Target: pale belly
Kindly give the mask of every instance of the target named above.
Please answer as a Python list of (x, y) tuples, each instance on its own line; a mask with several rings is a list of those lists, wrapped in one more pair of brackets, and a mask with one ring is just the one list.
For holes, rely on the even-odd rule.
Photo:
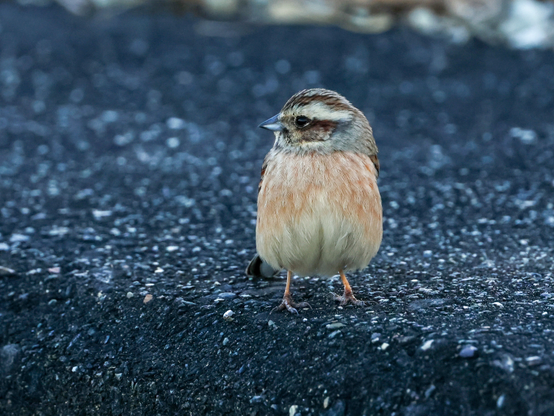
[(261, 257), (275, 269), (284, 268), (298, 275), (314, 275), (331, 276), (342, 270), (353, 270), (365, 268), (378, 251), (382, 237), (382, 216), (381, 201), (376, 181), (377, 173), (373, 164), (368, 157), (351, 153), (336, 152), (330, 155), (277, 155), (268, 162), (258, 199), (258, 217), (256, 233), (257, 250)]

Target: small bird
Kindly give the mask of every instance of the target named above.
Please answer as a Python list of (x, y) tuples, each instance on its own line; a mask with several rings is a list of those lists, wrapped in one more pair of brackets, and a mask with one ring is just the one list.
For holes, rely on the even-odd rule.
[(334, 91), (323, 89), (306, 89), (293, 95), (278, 114), (258, 126), (274, 132), (276, 141), (264, 160), (258, 191), (258, 212), (256, 228), (256, 242), (257, 254), (245, 270), (248, 276), (270, 277), (283, 269), (287, 269), (287, 281), (282, 303), (274, 309), (298, 313), (296, 308), (309, 306), (306, 302), (294, 303), (291, 296), (290, 287), (293, 274), (302, 276), (319, 275), (324, 277), (339, 274), (344, 286), (343, 296), (334, 296), (343, 305), (350, 303), (361, 306), (365, 303), (355, 298), (344, 272), (364, 269), (378, 252), (382, 238), (382, 212), (381, 199), (377, 184), (379, 169), (378, 151), (368, 119), (345, 98)]

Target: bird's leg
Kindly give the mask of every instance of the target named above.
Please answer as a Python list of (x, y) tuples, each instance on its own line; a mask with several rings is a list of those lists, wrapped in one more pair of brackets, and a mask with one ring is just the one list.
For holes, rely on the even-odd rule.
[(290, 286), (292, 278), (292, 272), (287, 270), (287, 281), (283, 299), (280, 305), (274, 308), (272, 312), (276, 310), (282, 310), (286, 309), (288, 311), (292, 313), (298, 313), (297, 308), (309, 307), (310, 306), (307, 302), (303, 302), (297, 303), (293, 302), (292, 297), (290, 291)]
[(357, 306), (364, 306), (366, 303), (363, 301), (357, 300), (353, 294), (352, 289), (343, 271), (341, 269), (339, 272), (342, 282), (344, 286), (344, 292), (342, 296), (335, 295), (335, 300), (339, 301), (341, 306), (351, 303)]

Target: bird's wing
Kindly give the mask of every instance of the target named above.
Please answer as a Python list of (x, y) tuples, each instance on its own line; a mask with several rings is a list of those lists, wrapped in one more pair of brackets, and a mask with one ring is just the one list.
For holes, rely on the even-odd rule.
[[(256, 254), (247, 267), (245, 272), (247, 276), (260, 277), (264, 277), (268, 278), (275, 275), (280, 271), (274, 269), (259, 256), (259, 254)], [(263, 163), (261, 171), (261, 176), (258, 188), (258, 193), (260, 192), (263, 183), (266, 170), (268, 163), (268, 157), (266, 156)]]
[(373, 163), (376, 169), (377, 173), (377, 178), (379, 177), (380, 167), (380, 163), (377, 155), (376, 154), (374, 155), (369, 156), (370, 159)]
[(267, 156), (264, 160), (261, 171), (261, 176), (258, 188), (258, 195), (261, 189), (264, 178), (264, 177), (268, 163), (268, 159)]

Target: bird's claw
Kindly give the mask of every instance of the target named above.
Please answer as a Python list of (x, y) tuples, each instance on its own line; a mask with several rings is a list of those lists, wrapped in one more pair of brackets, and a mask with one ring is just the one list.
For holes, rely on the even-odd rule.
[(356, 306), (366, 306), (367, 302), (356, 299), (352, 292), (346, 292), (346, 290), (342, 296), (334, 294), (333, 293), (334, 300), (338, 301), (340, 302), (340, 306), (344, 306), (348, 304), (352, 304)]
[(306, 302), (302, 302), (296, 303), (293, 301), (291, 296), (284, 296), (282, 301), (280, 305), (274, 308), (271, 312), (277, 311), (286, 310), (291, 313), (298, 314), (298, 310), (295, 308), (299, 308), (312, 307)]

